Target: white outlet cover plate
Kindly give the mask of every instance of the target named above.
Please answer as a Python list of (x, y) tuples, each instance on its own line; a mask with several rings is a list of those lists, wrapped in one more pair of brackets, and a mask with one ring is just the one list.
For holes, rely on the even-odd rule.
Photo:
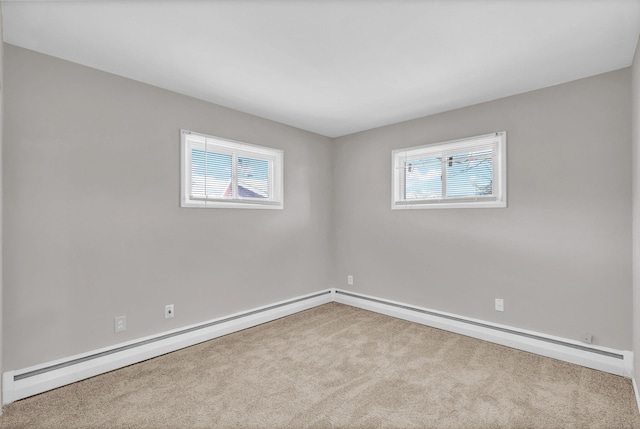
[(166, 305), (165, 308), (165, 318), (173, 318), (174, 316), (174, 305), (172, 304), (170, 305)]
[(126, 331), (126, 316), (117, 316), (114, 321), (115, 325), (114, 327), (115, 333), (123, 332)]

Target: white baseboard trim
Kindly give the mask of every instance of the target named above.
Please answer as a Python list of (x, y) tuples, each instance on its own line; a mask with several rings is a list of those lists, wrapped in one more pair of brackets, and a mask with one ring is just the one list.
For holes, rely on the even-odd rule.
[(633, 373), (633, 354), (629, 351), (623, 351), (592, 345), (586, 345), (580, 342), (429, 309), (339, 289), (330, 289), (299, 297), (174, 330), (101, 349), (23, 369), (5, 372), (2, 376), (2, 401), (3, 405), (34, 395), (206, 341), (283, 317), (330, 302), (336, 302), (495, 343), (626, 377), (632, 379), (634, 389), (640, 412), (640, 396)]
[(174, 330), (74, 356), (19, 370), (5, 372), (2, 377), (2, 401), (3, 405), (75, 382), (149, 359), (190, 346), (264, 323), (333, 301), (335, 290), (328, 289), (323, 291), (280, 302)]
[(411, 305), (343, 290), (337, 289), (335, 293), (335, 301), (341, 303), (460, 334), (540, 355), (626, 377), (631, 378), (633, 374), (633, 355), (631, 351), (624, 351), (587, 344), (572, 340), (506, 326)]

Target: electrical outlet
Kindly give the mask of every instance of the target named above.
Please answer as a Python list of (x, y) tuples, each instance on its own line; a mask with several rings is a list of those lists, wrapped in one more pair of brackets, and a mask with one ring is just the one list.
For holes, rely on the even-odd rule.
[(174, 305), (172, 304), (165, 306), (165, 318), (173, 318), (174, 316)]
[(347, 278), (347, 283), (348, 285), (352, 285), (354, 284), (354, 280), (353, 275), (348, 275)]
[(581, 339), (583, 342), (591, 344), (593, 339), (593, 335), (591, 333), (587, 332), (585, 332), (584, 334), (583, 332)]
[(504, 300), (502, 299), (496, 298), (495, 301), (495, 310), (498, 311), (504, 311)]
[(115, 317), (114, 331), (117, 333), (126, 331), (126, 316), (122, 315), (124, 316), (119, 316)]

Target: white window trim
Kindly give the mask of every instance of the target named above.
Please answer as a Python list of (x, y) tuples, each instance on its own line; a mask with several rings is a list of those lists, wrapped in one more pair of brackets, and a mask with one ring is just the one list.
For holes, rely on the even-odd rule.
[[(208, 208), (232, 208), (255, 209), (283, 209), (284, 205), (283, 179), (283, 150), (276, 149), (203, 134), (183, 129), (181, 133), (181, 207)], [(270, 161), (270, 187), (269, 191), (270, 199), (262, 200), (239, 197), (235, 195), (231, 198), (194, 198), (191, 194), (191, 148), (197, 145), (210, 146), (215, 147), (215, 152), (233, 155), (234, 163), (238, 156), (258, 157)], [(238, 183), (235, 174), (232, 178), (232, 183)], [(236, 186), (232, 186), (234, 194), (237, 190)]]
[[(395, 150), (392, 151), (392, 186), (391, 209), (430, 209), (453, 208), (502, 208), (507, 207), (507, 174), (506, 131), (503, 131), (484, 135)], [(404, 170), (406, 161), (427, 156), (446, 156), (450, 153), (457, 153), (480, 146), (492, 148), (494, 153), (493, 174), (493, 192), (491, 196), (464, 197), (460, 198), (452, 197), (437, 199), (409, 200), (404, 199), (405, 174)]]

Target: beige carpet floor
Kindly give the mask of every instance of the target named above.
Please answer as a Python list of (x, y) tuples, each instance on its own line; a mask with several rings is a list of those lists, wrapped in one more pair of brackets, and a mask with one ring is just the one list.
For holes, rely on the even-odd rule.
[(630, 380), (616, 376), (335, 303), (331, 303), (297, 314), (16, 402), (5, 407), (0, 422), (0, 428), (382, 428), (639, 428), (640, 420)]

